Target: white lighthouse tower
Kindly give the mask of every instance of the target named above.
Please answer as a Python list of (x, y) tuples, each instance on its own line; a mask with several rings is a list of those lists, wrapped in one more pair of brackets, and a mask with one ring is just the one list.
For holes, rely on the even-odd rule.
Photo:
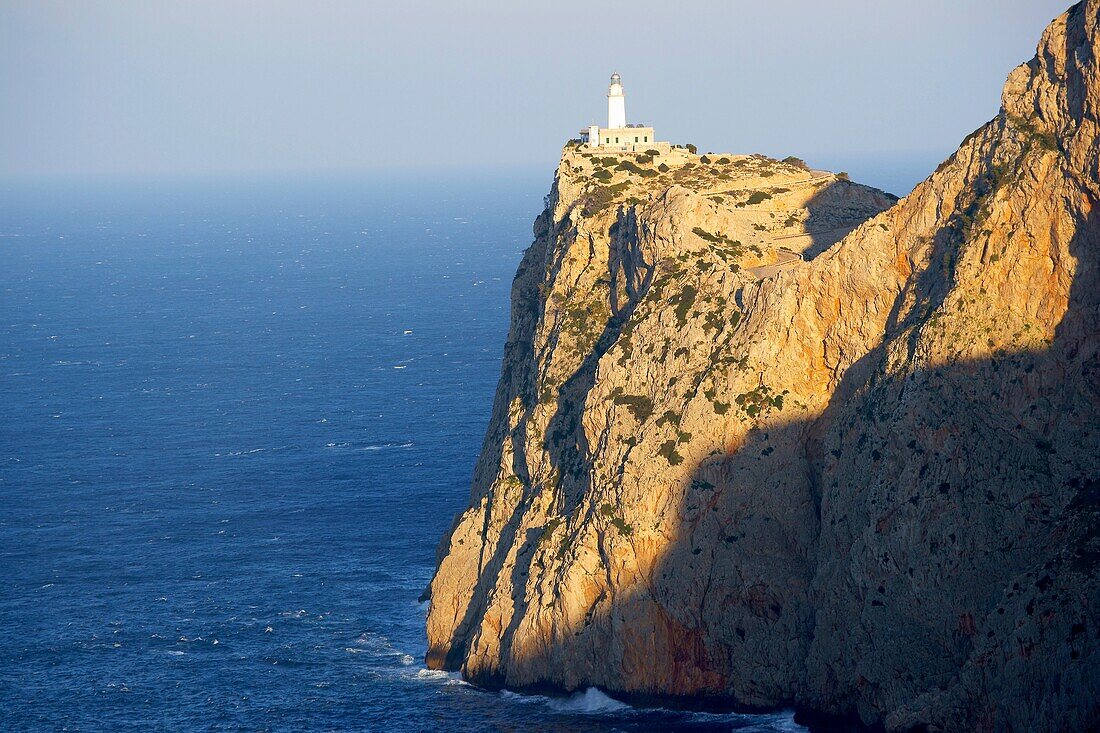
[(625, 95), (619, 73), (613, 73), (607, 95), (608, 113), (608, 123), (606, 128), (593, 125), (581, 130), (578, 142), (589, 147), (625, 152), (650, 152), (667, 153), (671, 148), (669, 143), (655, 141), (653, 128), (642, 124), (627, 125), (625, 107)]
[(619, 73), (613, 73), (607, 96), (608, 100), (608, 123), (607, 127), (611, 129), (618, 129), (626, 127), (625, 103), (625, 96)]

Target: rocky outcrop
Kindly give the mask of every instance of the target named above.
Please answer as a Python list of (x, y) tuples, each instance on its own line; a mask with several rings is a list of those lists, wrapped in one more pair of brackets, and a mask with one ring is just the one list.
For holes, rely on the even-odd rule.
[(512, 321), (489, 429), (474, 477), (470, 505), (444, 540), (430, 594), (428, 662), (485, 685), (572, 690), (591, 684), (624, 695), (712, 697), (747, 707), (789, 705), (898, 730), (1084, 731), (1100, 717), (1100, 248), (1097, 115), (1100, 104), (1100, 0), (1088, 0), (1051, 23), (1033, 60), (1010, 74), (1000, 113), (904, 200), (801, 165), (754, 156), (606, 155), (568, 147), (512, 289)]

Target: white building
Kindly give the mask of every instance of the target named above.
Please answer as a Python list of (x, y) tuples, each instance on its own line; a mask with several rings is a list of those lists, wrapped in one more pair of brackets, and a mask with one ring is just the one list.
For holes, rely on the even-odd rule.
[(670, 148), (669, 142), (656, 142), (653, 128), (642, 125), (631, 125), (626, 122), (625, 101), (625, 93), (618, 72), (611, 75), (611, 81), (607, 95), (608, 103), (608, 120), (607, 127), (593, 125), (580, 132), (581, 141), (589, 146), (631, 152), (644, 152), (648, 150), (656, 150), (667, 153)]

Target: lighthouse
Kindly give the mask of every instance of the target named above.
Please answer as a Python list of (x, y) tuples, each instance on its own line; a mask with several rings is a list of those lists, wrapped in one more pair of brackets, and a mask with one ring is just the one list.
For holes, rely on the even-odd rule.
[(611, 81), (607, 95), (608, 103), (608, 122), (607, 127), (611, 129), (618, 129), (626, 127), (625, 103), (625, 96), (619, 73), (613, 73), (611, 77)]
[(640, 124), (628, 125), (626, 121), (625, 104), (625, 94), (620, 75), (613, 72), (607, 94), (607, 128), (594, 125), (580, 131), (580, 142), (594, 148), (600, 148), (625, 152), (668, 152), (671, 146), (666, 142), (655, 141), (653, 128)]

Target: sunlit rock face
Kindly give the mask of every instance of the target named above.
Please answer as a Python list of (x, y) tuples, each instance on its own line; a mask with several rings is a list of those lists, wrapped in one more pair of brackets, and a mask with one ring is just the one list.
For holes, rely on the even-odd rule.
[(713, 697), (744, 706), (791, 705), (896, 729), (1080, 731), (1100, 718), (1100, 595), (1096, 574), (1100, 556), (1100, 228), (1097, 224), (1100, 0), (1089, 0), (1051, 23), (1034, 59), (1010, 74), (1000, 113), (903, 201), (838, 176), (759, 156), (602, 155), (568, 147), (512, 289), (512, 321), (490, 425), (474, 477), (470, 504), (443, 542), (430, 596), (428, 663), (486, 685), (572, 689), (594, 685), (624, 695)]

